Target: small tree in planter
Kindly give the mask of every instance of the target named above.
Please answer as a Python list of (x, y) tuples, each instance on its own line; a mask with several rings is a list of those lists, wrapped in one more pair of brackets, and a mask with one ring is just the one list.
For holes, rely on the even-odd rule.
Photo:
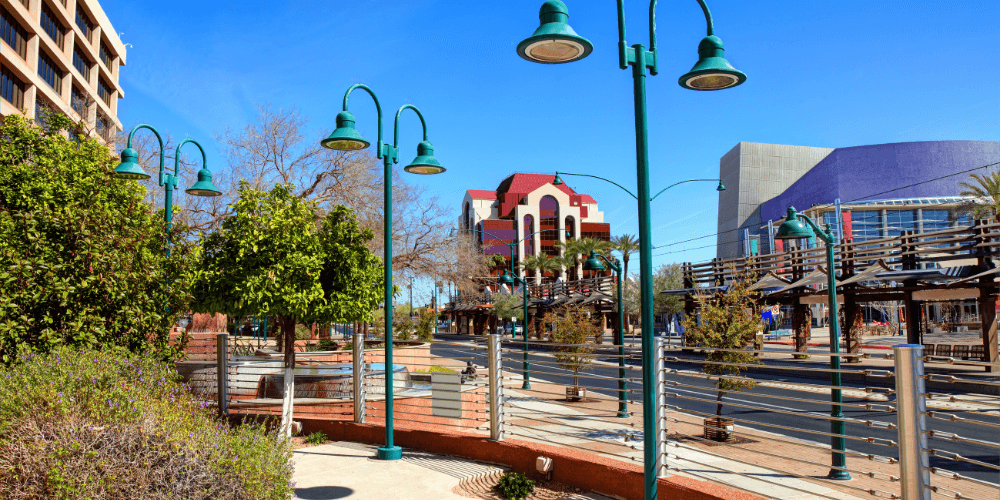
[[(762, 327), (761, 311), (755, 300), (754, 292), (748, 288), (753, 283), (749, 275), (737, 273), (728, 290), (717, 297), (707, 294), (700, 294), (696, 299), (701, 307), (700, 322), (692, 315), (683, 320), (687, 338), (694, 345), (706, 348), (741, 350), (753, 345), (757, 333)], [(721, 417), (723, 405), (722, 398), (728, 392), (754, 388), (757, 382), (741, 376), (741, 367), (735, 364), (746, 364), (759, 363), (752, 351), (742, 352), (709, 350), (705, 359), (713, 364), (703, 364), (702, 373), (719, 376), (716, 382), (717, 398), (717, 418), (705, 420), (705, 434), (708, 438), (723, 441), (728, 439), (729, 433), (723, 430), (732, 425), (732, 421)], [(719, 431), (710, 430), (710, 426), (723, 429)]]
[(567, 399), (579, 400), (585, 394), (578, 385), (578, 375), (580, 371), (592, 363), (591, 353), (595, 350), (591, 344), (587, 344), (588, 340), (594, 338), (600, 331), (600, 327), (589, 318), (586, 311), (578, 307), (567, 306), (557, 313), (552, 320), (553, 329), (552, 334), (554, 341), (559, 344), (566, 344), (558, 346), (555, 356), (562, 368), (573, 371), (574, 388), (567, 390)]
[(522, 314), (522, 310), (523, 301), (521, 296), (507, 293), (501, 293), (493, 297), (493, 312), (501, 323), (505, 320)]

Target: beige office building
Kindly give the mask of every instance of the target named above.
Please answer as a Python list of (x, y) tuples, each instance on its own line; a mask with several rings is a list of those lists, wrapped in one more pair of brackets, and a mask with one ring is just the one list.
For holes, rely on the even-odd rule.
[(87, 132), (100, 137), (110, 144), (123, 126), (117, 117), (117, 102), (124, 95), (119, 83), (119, 67), (125, 64), (125, 49), (118, 35), (97, 0), (0, 0), (0, 62), (0, 114), (5, 115), (16, 113), (37, 120), (42, 109), (46, 107), (87, 123)]

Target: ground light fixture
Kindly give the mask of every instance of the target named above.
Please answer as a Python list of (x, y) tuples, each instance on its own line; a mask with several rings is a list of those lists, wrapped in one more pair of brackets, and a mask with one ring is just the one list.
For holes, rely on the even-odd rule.
[(828, 224), (825, 230), (820, 229), (808, 216), (798, 215), (794, 207), (788, 207), (785, 221), (780, 226), (774, 237), (777, 240), (791, 240), (806, 239), (817, 235), (824, 243), (826, 248), (828, 293), (830, 326), (829, 330), (830, 344), (831, 384), (833, 388), (831, 392), (831, 448), (833, 452), (831, 457), (832, 467), (828, 475), (828, 479), (841, 480), (848, 480), (852, 478), (846, 468), (844, 415), (841, 407), (842, 399), (839, 347), (840, 339), (840, 327), (838, 313), (834, 251), (834, 240)]
[[(392, 168), (399, 158), (398, 140), (400, 116), (407, 109), (412, 110), (420, 119), (424, 139), (417, 145), (417, 157), (403, 169), (410, 173), (427, 175), (442, 173), (446, 169), (433, 157), (433, 148), (427, 137), (427, 128), (425, 120), (418, 108), (409, 104), (401, 106), (395, 115), (393, 144), (383, 143), (383, 116), (380, 104), (374, 92), (366, 85), (354, 84), (346, 90), (343, 100), (343, 110), (336, 116), (336, 130), (319, 143), (323, 146), (332, 150), (353, 151), (367, 148), (370, 144), (355, 130), (355, 119), (348, 109), (348, 98), (355, 89), (362, 89), (370, 95), (376, 105), (378, 122), (377, 157), (383, 160), (384, 168), (384, 291), (384, 303), (388, 305), (392, 304), (393, 291), (392, 266)], [(386, 437), (385, 446), (378, 448), (377, 455), (380, 460), (397, 460), (401, 458), (401, 448), (394, 445), (393, 432), (393, 376), (386, 376), (385, 406), (386, 416)], [(387, 339), (393, 339), (393, 312), (391, 307), (385, 307), (385, 335)], [(390, 372), (394, 371), (392, 341), (386, 342), (385, 367)]]
[(220, 196), (222, 192), (212, 183), (212, 174), (208, 169), (205, 151), (197, 141), (190, 139), (183, 140), (175, 149), (175, 167), (173, 175), (165, 170), (165, 158), (163, 142), (157, 130), (148, 124), (141, 124), (134, 127), (129, 133), (125, 149), (121, 153), (121, 163), (111, 172), (112, 176), (119, 179), (136, 180), (144, 180), (151, 177), (141, 167), (138, 163), (138, 154), (132, 147), (132, 140), (135, 133), (141, 129), (148, 129), (156, 136), (159, 146), (159, 169), (158, 184), (165, 188), (165, 202), (164, 218), (166, 225), (166, 235), (167, 241), (166, 254), (170, 256), (170, 232), (172, 225), (172, 202), (173, 192), (177, 187), (179, 181), (180, 153), (181, 147), (188, 143), (192, 143), (199, 148), (202, 158), (202, 167), (197, 174), (197, 182), (184, 191), (190, 195), (206, 197)]
[[(641, 44), (627, 45), (625, 38), (624, 0), (617, 0), (619, 69), (632, 68), (636, 142), (637, 192), (640, 246), (640, 273), (641, 319), (643, 326), (643, 408), (654, 408), (655, 369), (652, 355), (655, 345), (650, 326), (653, 325), (652, 246), (650, 201), (649, 176), (648, 127), (646, 99), (646, 71), (655, 76), (663, 59), (657, 51), (656, 44), (655, 14), (656, 0), (651, 0), (649, 11), (649, 51)], [(561, 1), (549, 0), (543, 4), (540, 14), (541, 25), (535, 34), (517, 45), (518, 56), (530, 61), (549, 64), (575, 61), (587, 55), (590, 44), (568, 27), (568, 9)], [(732, 67), (724, 57), (724, 49), (721, 40), (715, 36), (712, 17), (704, 0), (697, 0), (706, 20), (707, 32), (698, 49), (699, 58), (695, 65), (677, 81), (684, 88), (703, 91), (726, 89), (746, 82), (746, 75)], [(657, 476), (663, 460), (656, 446), (659, 424), (655, 418), (656, 412), (645, 411), (643, 424), (644, 442), (644, 500), (654, 500), (657, 496)], [(584, 48), (577, 48), (574, 43)]]

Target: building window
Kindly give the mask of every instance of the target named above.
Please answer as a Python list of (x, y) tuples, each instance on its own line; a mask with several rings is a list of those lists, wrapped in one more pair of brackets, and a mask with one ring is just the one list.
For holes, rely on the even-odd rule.
[(577, 236), (575, 227), (574, 218), (570, 216), (565, 218), (565, 222), (564, 226), (566, 231), (567, 240), (572, 239), (576, 239)]
[(917, 227), (915, 222), (916, 218), (913, 210), (886, 210), (886, 236), (891, 237), (897, 237), (901, 235), (903, 231), (916, 231)]
[(114, 133), (114, 129), (109, 121), (103, 114), (99, 113), (98, 114), (95, 124), (97, 132), (104, 141), (110, 143)]
[(76, 14), (75, 18), (76, 24), (83, 33), (85, 38), (89, 41), (91, 41), (93, 29), (93, 25), (85, 13), (80, 9), (79, 4), (76, 10)]
[(862, 242), (882, 238), (882, 215), (880, 210), (852, 210), (851, 215), (852, 239), (856, 242)]
[(39, 51), (38, 73), (40, 77), (54, 89), (57, 93), (61, 93), (61, 86), (63, 74), (56, 64), (43, 52)]
[(559, 209), (558, 202), (553, 196), (545, 196), (539, 201), (540, 224), (540, 244), (542, 253), (552, 257), (559, 257), (559, 250), (555, 243), (559, 240), (558, 230)]
[(5, 68), (0, 68), (0, 96), (11, 104), (16, 108), (20, 110), (23, 106), (24, 85), (11, 71)]
[(525, 215), (523, 218), (523, 227), (524, 247), (524, 256), (534, 256), (533, 238), (528, 237), (534, 233), (534, 219), (532, 215)]
[(74, 86), (71, 92), (71, 107), (80, 116), (82, 120), (87, 121), (88, 118), (87, 113), (87, 99), (86, 94)]
[(23, 59), (26, 57), (26, 50), (27, 34), (4, 7), (0, 4), (0, 35), (6, 44)]
[(57, 20), (56, 16), (47, 4), (43, 2), (41, 6), (41, 14), (40, 23), (42, 28), (55, 43), (58, 47), (63, 48), (64, 44), (64, 35), (65, 29)]
[(100, 47), (99, 54), (102, 61), (109, 71), (111, 70), (113, 57), (112, 53), (105, 43), (101, 42)]
[(103, 80), (98, 80), (98, 94), (101, 99), (109, 106), (111, 105), (111, 97), (113, 91), (105, 84)]
[(90, 82), (90, 75), (92, 64), (80, 50), (78, 46), (74, 47), (73, 56), (73, 64), (86, 81)]

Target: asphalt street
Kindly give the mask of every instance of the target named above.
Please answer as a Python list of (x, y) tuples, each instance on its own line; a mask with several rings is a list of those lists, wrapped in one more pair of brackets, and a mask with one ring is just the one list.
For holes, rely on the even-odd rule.
[[(787, 388), (759, 385), (751, 390), (724, 396), (723, 416), (736, 419), (739, 425), (829, 445), (829, 436), (814, 433), (830, 433), (830, 421), (823, 418), (830, 415), (829, 393), (809, 392)], [(952, 433), (965, 438), (993, 444), (992, 446), (932, 437), (927, 440), (930, 447), (998, 467), (1000, 463), (998, 428), (960, 421), (956, 422), (928, 419), (927, 424), (930, 429)], [(877, 444), (897, 440), (896, 430), (870, 426), (864, 422), (896, 423), (896, 414), (844, 405), (843, 414), (850, 420), (846, 426), (848, 436), (859, 438), (874, 438), (874, 443), (856, 439), (848, 439), (847, 448), (854, 451), (899, 459), (897, 447)], [(667, 391), (678, 395), (666, 401), (691, 414), (716, 414), (716, 394), (711, 381), (700, 378), (667, 374), (667, 381), (684, 385), (669, 387)], [(995, 484), (1000, 483), (1000, 473), (995, 469), (972, 463), (931, 456), (929, 465)], [(590, 391), (616, 397), (618, 369), (596, 363), (580, 374), (607, 378), (581, 378), (579, 383)], [(531, 369), (531, 377), (559, 384), (572, 385), (572, 371), (557, 367), (538, 364)], [(432, 355), (450, 357), (476, 358), (481, 366), (486, 366), (485, 350), (437, 344), (432, 347)], [(943, 410), (958, 417), (999, 424), (1000, 408), (990, 411)], [(641, 371), (626, 369), (626, 376), (637, 380), (628, 383), (629, 397), (641, 403)], [(763, 375), (754, 379), (785, 383), (822, 384), (819, 380)], [(503, 353), (504, 370), (519, 372), (522, 368), (522, 354)], [(554, 364), (549, 350), (529, 354), (529, 360)], [(693, 363), (669, 363), (666, 368), (697, 371), (701, 366)], [(895, 404), (844, 396), (844, 402), (858, 404)], [(626, 364), (637, 367), (642, 363), (637, 359), (629, 359)], [(617, 363), (617, 357), (597, 358), (604, 362)], [(438, 340), (458, 340), (456, 336), (440, 335)], [(521, 348), (521, 344), (504, 344), (505, 348)], [(954, 483), (955, 489), (961, 490), (960, 483)], [(845, 384), (844, 388), (859, 387)], [(773, 426), (800, 429), (790, 430)]]

